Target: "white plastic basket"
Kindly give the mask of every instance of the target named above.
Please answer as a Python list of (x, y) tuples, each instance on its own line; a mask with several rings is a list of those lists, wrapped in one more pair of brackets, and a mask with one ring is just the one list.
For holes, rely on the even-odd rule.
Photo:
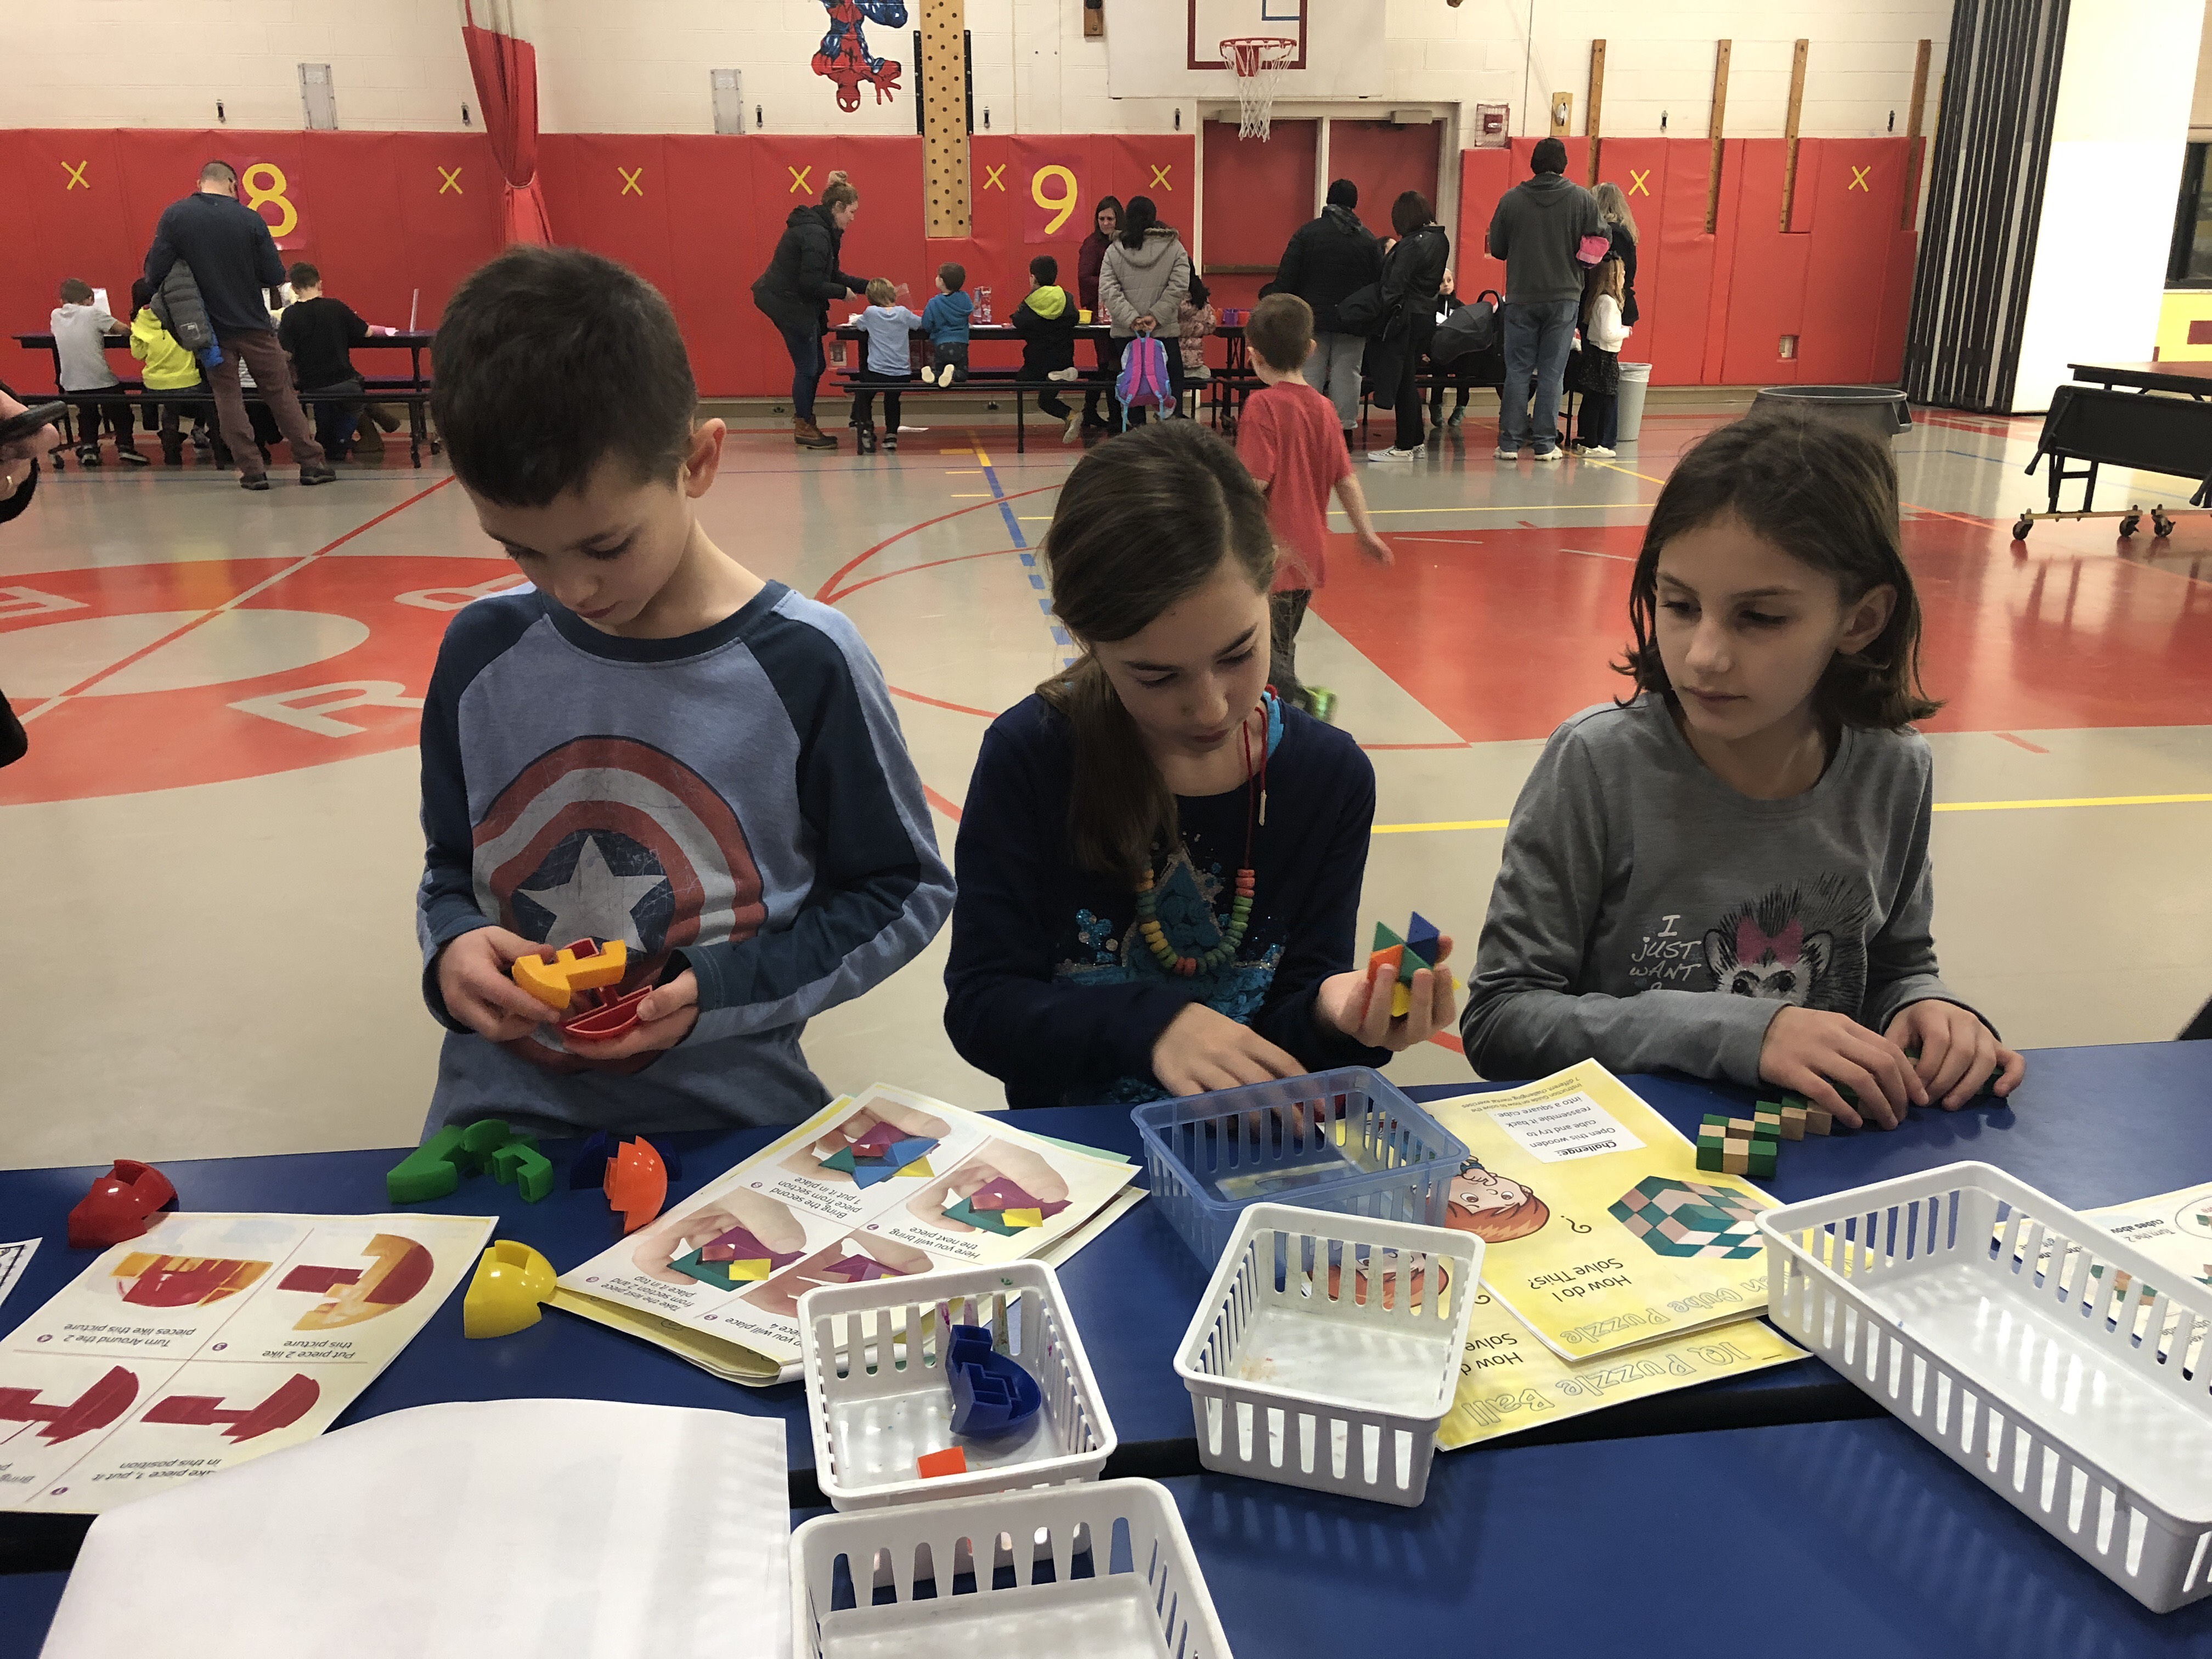
[(793, 1650), (799, 1659), (909, 1659), (909, 1656), (1084, 1656), (1084, 1659), (1229, 1659), (1230, 1650), (1180, 1516), (1165, 1488), (1150, 1480), (1119, 1480), (814, 1518), (791, 1537)]
[(1211, 1469), (1410, 1507), (1423, 1502), (1438, 1424), (1453, 1403), (1485, 1246), (1480, 1238), (1454, 1230), (1261, 1203), (1245, 1210), (1182, 1341), (1175, 1366), (1191, 1394), (1201, 1464)]
[(1759, 1214), (1769, 1252), (1769, 1317), (2154, 1612), (2172, 1611), (2212, 1590), (2212, 1389), (2203, 1369), (2212, 1324), (2212, 1291), (2161, 1267), (2034, 1189), (1984, 1164), (1965, 1162)]
[[(799, 1300), (803, 1368), (820, 1490), (840, 1511), (1097, 1479), (1117, 1439), (1052, 1267), (1031, 1261), (812, 1288)], [(996, 1348), (1019, 1362), (1040, 1383), (1043, 1406), (1029, 1425), (1003, 1437), (957, 1439), (951, 1429), (952, 1392), (941, 1363), (954, 1322), (991, 1327)], [(919, 1456), (960, 1444), (969, 1464), (966, 1474), (922, 1478), (915, 1469)]]

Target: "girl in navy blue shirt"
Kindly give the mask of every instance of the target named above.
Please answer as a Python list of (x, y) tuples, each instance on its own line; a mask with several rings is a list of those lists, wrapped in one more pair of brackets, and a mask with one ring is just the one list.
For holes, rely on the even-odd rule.
[(1350, 1064), (1375, 1064), (1449, 1026), (1455, 1002), (1448, 974), (1419, 972), (1407, 1017), (1390, 1018), (1391, 970), (1355, 971), (1357, 912), (1374, 805), (1372, 768), (1350, 737), (1282, 705), (1267, 692), (1270, 586), (1276, 559), (1264, 495), (1224, 441), (1194, 422), (1162, 422), (1098, 446), (1070, 473), (1042, 550), (1057, 614), (1082, 653), (1076, 664), (995, 721), (985, 738), (961, 819), (945, 1025), (961, 1054), (1004, 1081), (1013, 1107), (1182, 1096)]

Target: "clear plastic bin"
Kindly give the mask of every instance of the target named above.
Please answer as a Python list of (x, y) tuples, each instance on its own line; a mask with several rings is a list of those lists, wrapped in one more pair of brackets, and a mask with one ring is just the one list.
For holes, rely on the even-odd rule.
[(1230, 1650), (1180, 1516), (1165, 1488), (1150, 1480), (1128, 1479), (820, 1517), (802, 1525), (791, 1538), (793, 1652), (801, 1659), (915, 1659), (916, 1656), (1107, 1659), (1229, 1659)]
[[(1097, 1478), (1117, 1439), (1052, 1267), (1031, 1261), (810, 1289), (798, 1304), (804, 1377), (820, 1489), (834, 1507), (842, 1511)], [(1020, 1363), (1040, 1383), (1043, 1406), (1029, 1423), (998, 1438), (960, 1437), (951, 1432), (952, 1393), (942, 1364), (949, 1328), (955, 1322), (990, 1327), (995, 1347)], [(967, 1457), (966, 1473), (923, 1478), (915, 1468), (918, 1457), (958, 1444)]]
[(1219, 1259), (1247, 1206), (1264, 1200), (1328, 1212), (1436, 1225), (1443, 1220), (1450, 1184), (1467, 1153), (1467, 1147), (1373, 1069), (1353, 1067), (1139, 1106), (1131, 1113), (1144, 1140), (1152, 1196), (1194, 1254), (1209, 1264)]
[(1407, 1506), (1423, 1501), (1438, 1425), (1453, 1404), (1485, 1247), (1480, 1238), (1454, 1230), (1357, 1218), (1335, 1218), (1286, 1205), (1262, 1204), (1246, 1210), (1179, 1348), (1175, 1367), (1191, 1394), (1201, 1464), (1210, 1469)]
[(1759, 1214), (1769, 1251), (1770, 1319), (2152, 1611), (2166, 1612), (2212, 1594), (2212, 1398), (2203, 1368), (2212, 1324), (2212, 1290), (2154, 1262), (2033, 1188), (1984, 1164), (1962, 1163)]

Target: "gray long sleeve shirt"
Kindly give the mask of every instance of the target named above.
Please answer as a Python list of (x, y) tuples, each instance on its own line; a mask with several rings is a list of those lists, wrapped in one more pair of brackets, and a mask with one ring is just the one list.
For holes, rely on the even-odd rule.
[(1844, 1012), (1878, 1032), (1907, 1004), (1933, 998), (1966, 1005), (1940, 981), (1931, 931), (1932, 756), (1917, 732), (1845, 728), (1825, 774), (1811, 789), (1785, 800), (1752, 799), (1729, 787), (1696, 757), (1662, 697), (1646, 693), (1626, 708), (1604, 703), (1571, 717), (1550, 738), (1513, 811), (1461, 1029), (1467, 1055), (1480, 1075), (1495, 1079), (1536, 1078), (1593, 1056), (1618, 1074), (1665, 1068), (1754, 1085), (1766, 1026), (1785, 1004)]
[(1559, 174), (1539, 173), (1503, 195), (1497, 204), (1487, 234), (1488, 253), (1507, 264), (1506, 305), (1531, 305), (1581, 300), (1586, 272), (1576, 257), (1583, 237), (1608, 235), (1610, 229), (1590, 192)]

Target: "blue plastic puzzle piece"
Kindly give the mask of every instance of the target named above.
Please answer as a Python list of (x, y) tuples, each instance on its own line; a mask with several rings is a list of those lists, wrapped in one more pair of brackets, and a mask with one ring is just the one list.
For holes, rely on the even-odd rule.
[(603, 1186), (605, 1164), (616, 1150), (617, 1141), (608, 1132), (601, 1131), (593, 1133), (586, 1139), (571, 1165), (570, 1190), (598, 1189)]
[(927, 1155), (939, 1144), (933, 1139), (908, 1139), (894, 1143), (882, 1160), (894, 1168), (902, 1168)]
[(1406, 944), (1420, 956), (1425, 964), (1433, 965), (1440, 941), (1440, 933), (1435, 927), (1416, 912), (1412, 914)]
[(896, 1177), (901, 1172), (897, 1167), (886, 1164), (861, 1164), (852, 1172), (856, 1187), (864, 1190), (879, 1182)]
[(995, 1349), (989, 1328), (960, 1324), (952, 1328), (945, 1364), (955, 1407), (949, 1426), (955, 1435), (969, 1437), (995, 1437), (1024, 1426), (1042, 1407), (1042, 1390), (1036, 1380), (1018, 1361)]

